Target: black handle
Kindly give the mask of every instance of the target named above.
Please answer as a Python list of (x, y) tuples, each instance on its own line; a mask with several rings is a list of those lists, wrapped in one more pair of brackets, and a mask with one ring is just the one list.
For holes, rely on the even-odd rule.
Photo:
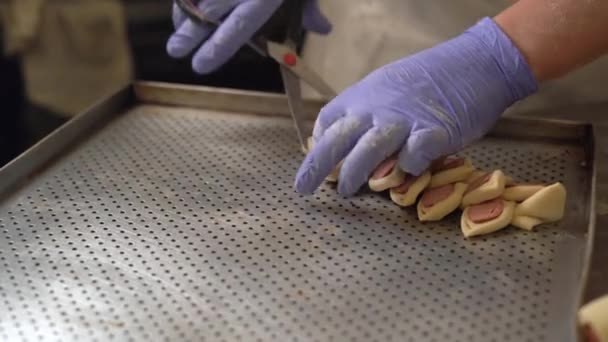
[(288, 19), (287, 23), (286, 40), (287, 45), (292, 45), (292, 48), (296, 48), (297, 43), (300, 39), (303, 29), (302, 22), (305, 0), (288, 0), (286, 4), (287, 6)]

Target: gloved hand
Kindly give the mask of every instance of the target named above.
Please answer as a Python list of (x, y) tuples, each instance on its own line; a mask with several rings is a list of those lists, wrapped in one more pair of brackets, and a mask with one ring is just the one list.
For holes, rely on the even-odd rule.
[(346, 196), (354, 194), (368, 179), (369, 175), (380, 162), (395, 153), (399, 153), (398, 165), (405, 171), (419, 176), (435, 158), (457, 152), (489, 131), (507, 107), (537, 90), (537, 83), (527, 63), (519, 51), (492, 19), (485, 18), (458, 37), (378, 69), (340, 94), (321, 110), (313, 131), (314, 149), (308, 154), (298, 172), (295, 185), (298, 192), (307, 194), (313, 192), (340, 161), (345, 158), (338, 181), (338, 192)]
[[(192, 67), (195, 72), (202, 74), (212, 72), (230, 59), (253, 35), (271, 16), (281, 4), (283, 0), (203, 0), (198, 3), (198, 8), (211, 19), (218, 20), (223, 19), (221, 26), (214, 32), (212, 27), (204, 27), (195, 23), (188, 19), (178, 6), (174, 4), (173, 11), (173, 21), (176, 31), (169, 39), (167, 43), (167, 50), (169, 55), (175, 58), (181, 58), (187, 55), (202, 43), (192, 60)], [(303, 25), (305, 29), (321, 34), (328, 34), (331, 30), (331, 24), (320, 11), (317, 0), (307, 0), (304, 6), (303, 19)]]

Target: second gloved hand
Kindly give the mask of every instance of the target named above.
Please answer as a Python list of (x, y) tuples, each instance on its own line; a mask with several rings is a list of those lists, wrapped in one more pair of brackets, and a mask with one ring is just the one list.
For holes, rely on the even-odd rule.
[[(211, 26), (202, 26), (190, 21), (176, 4), (173, 8), (173, 21), (176, 31), (169, 39), (167, 43), (167, 50), (170, 56), (177, 58), (183, 58), (200, 45), (192, 60), (192, 67), (195, 72), (202, 74), (212, 72), (230, 59), (255, 33), (271, 16), (281, 4), (283, 0), (201, 0), (198, 4), (199, 10), (212, 20), (224, 20), (216, 32)], [(321, 34), (328, 34), (331, 30), (331, 24), (322, 14), (319, 9), (317, 0), (307, 0), (304, 4), (303, 22), (304, 29)]]
[(338, 192), (343, 195), (352, 195), (367, 181), (370, 174), (380, 162), (395, 153), (399, 154), (399, 166), (406, 172), (417, 175), (423, 172), (434, 159), (456, 152), (488, 132), (508, 106), (536, 91), (537, 83), (528, 65), (519, 51), (493, 20), (486, 18), (459, 36), (432, 48), (387, 65), (375, 71), (339, 95), (320, 111), (313, 133), (315, 147), (307, 156), (299, 170), (295, 182), (296, 190), (301, 193), (312, 193), (340, 161), (344, 159), (338, 182)]

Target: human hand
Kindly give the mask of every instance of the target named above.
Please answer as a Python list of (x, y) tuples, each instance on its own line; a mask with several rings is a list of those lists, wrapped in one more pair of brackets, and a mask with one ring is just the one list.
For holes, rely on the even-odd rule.
[(486, 18), (459, 36), (429, 49), (379, 68), (340, 94), (321, 110), (313, 131), (314, 149), (308, 154), (298, 172), (295, 184), (297, 192), (311, 194), (339, 162), (344, 159), (338, 182), (338, 193), (347, 196), (354, 194), (368, 179), (370, 174), (379, 163), (394, 153), (399, 153), (398, 165), (406, 172), (419, 176), (434, 159), (454, 153), (481, 137), (489, 131), (507, 107), (537, 90), (537, 83), (522, 55), (492, 19)]
[[(283, 0), (201, 0), (197, 6), (205, 15), (214, 20), (223, 20), (219, 28), (207, 27), (191, 22), (177, 5), (173, 5), (173, 21), (176, 31), (169, 39), (167, 43), (167, 50), (169, 55), (175, 58), (183, 58), (200, 45), (192, 60), (192, 67), (195, 72), (202, 74), (210, 73), (218, 68), (230, 59), (255, 33), (271, 16), (281, 4)], [(331, 24), (320, 11), (317, 0), (307, 0), (304, 5), (303, 18), (304, 29), (321, 34), (328, 34), (331, 30)]]

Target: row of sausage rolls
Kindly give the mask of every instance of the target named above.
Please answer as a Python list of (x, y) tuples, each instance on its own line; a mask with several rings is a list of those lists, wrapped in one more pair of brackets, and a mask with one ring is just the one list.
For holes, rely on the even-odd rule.
[[(521, 229), (530, 230), (539, 224), (558, 221), (563, 217), (566, 200), (566, 189), (560, 182), (549, 185), (541, 184), (519, 184), (499, 170), (489, 172), (476, 169), (468, 158), (450, 157), (442, 158), (434, 162), (429, 169), (419, 176), (413, 176), (402, 171), (397, 164), (397, 157), (393, 156), (381, 163), (372, 174), (368, 183), (370, 190), (378, 192), (389, 190), (391, 200), (398, 205), (404, 207), (414, 205), (418, 200), (417, 213), (420, 221), (439, 221), (460, 207), (463, 211), (461, 218), (461, 229), (464, 236), (469, 237), (491, 233), (506, 227), (510, 224)], [(342, 163), (325, 179), (330, 182), (337, 182)], [(309, 140), (309, 148), (313, 141)]]
[(418, 199), (417, 208), (418, 217), (422, 221), (435, 221), (440, 220), (460, 207), (463, 211), (461, 219), (461, 227), (464, 237), (470, 237), (494, 232), (511, 224), (519, 228), (530, 230), (536, 225), (561, 219), (564, 213), (566, 194), (564, 186), (559, 182), (548, 186), (540, 184), (517, 184), (500, 170), (488, 172), (475, 169), (469, 159), (453, 157), (436, 161), (428, 170), (418, 177), (404, 173), (397, 165), (397, 157), (392, 157), (380, 164), (371, 176), (369, 186), (372, 191), (382, 191), (389, 190), (392, 201), (401, 206), (409, 206), (415, 204)]

